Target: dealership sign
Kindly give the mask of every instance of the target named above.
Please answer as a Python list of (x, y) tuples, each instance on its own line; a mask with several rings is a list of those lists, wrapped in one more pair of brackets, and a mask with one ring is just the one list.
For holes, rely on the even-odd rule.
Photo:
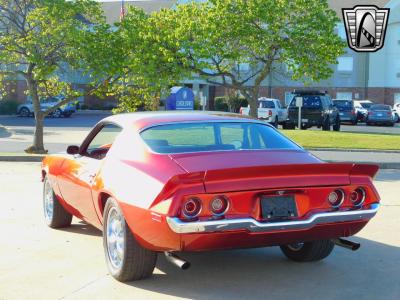
[(390, 9), (386, 8), (381, 9), (373, 5), (358, 5), (351, 9), (342, 9), (343, 18), (345, 25), (348, 44), (350, 48), (358, 52), (375, 52), (383, 47)]

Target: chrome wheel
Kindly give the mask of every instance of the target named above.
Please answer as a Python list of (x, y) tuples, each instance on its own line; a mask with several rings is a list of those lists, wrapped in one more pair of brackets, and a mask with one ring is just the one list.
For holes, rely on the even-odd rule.
[(53, 217), (54, 205), (53, 191), (51, 186), (49, 180), (46, 180), (44, 190), (44, 213), (47, 223), (51, 223)]
[(304, 244), (305, 243), (301, 242), (299, 243), (291, 244), (287, 245), (288, 248), (293, 251), (299, 251), (303, 248)]
[(125, 229), (123, 217), (114, 206), (109, 211), (107, 217), (106, 233), (107, 243), (107, 247), (108, 257), (110, 262), (114, 268), (119, 269), (122, 267), (124, 254), (125, 244)]

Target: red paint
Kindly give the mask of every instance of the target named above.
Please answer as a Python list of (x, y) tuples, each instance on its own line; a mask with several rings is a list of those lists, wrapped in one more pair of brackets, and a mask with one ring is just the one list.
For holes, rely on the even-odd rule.
[[(330, 164), (322, 162), (304, 150), (235, 151), (164, 155), (152, 153), (140, 139), (138, 132), (142, 128), (166, 122), (227, 120), (237, 120), (233, 117), (202, 114), (165, 114), (147, 115), (133, 114), (107, 118), (104, 122), (113, 122), (124, 128), (112, 146), (104, 144), (104, 150), (109, 149), (107, 156), (101, 160), (83, 156), (74, 156), (65, 154), (48, 156), (43, 160), (42, 169), (49, 177), (58, 198), (67, 211), (101, 229), (102, 225), (102, 195), (115, 198), (118, 202), (130, 228), (137, 239), (143, 246), (156, 251), (175, 250), (200, 251), (218, 249), (269, 246), (316, 239), (325, 239), (353, 235), (366, 226), (367, 220), (320, 225), (307, 230), (285, 231), (270, 233), (251, 233), (243, 231), (232, 231), (221, 233), (177, 234), (170, 229), (166, 221), (166, 216), (184, 218), (182, 214), (182, 203), (191, 196), (199, 197), (203, 206), (198, 220), (208, 220), (212, 215), (210, 206), (213, 198), (218, 195), (225, 195), (229, 200), (229, 207), (225, 215), (227, 219), (249, 217), (261, 221), (260, 196), (266, 194), (275, 194), (279, 191), (294, 195), (298, 212), (298, 219), (304, 219), (316, 212), (332, 211), (326, 199), (332, 190), (339, 188), (344, 190), (346, 197), (341, 209), (351, 208), (350, 193), (360, 186), (366, 189), (366, 199), (363, 208), (381, 200), (371, 180), (379, 168), (373, 165), (341, 164)], [(87, 138), (92, 138), (101, 122)], [(86, 140), (83, 145), (90, 141)]]

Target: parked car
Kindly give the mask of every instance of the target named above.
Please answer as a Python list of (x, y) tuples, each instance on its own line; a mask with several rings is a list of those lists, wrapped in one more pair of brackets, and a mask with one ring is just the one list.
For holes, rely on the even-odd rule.
[(368, 116), (368, 112), (370, 107), (374, 104), (372, 101), (368, 100), (354, 100), (354, 106), (357, 112), (358, 117), (358, 121), (365, 122)]
[(334, 105), (338, 108), (339, 112), (340, 120), (343, 124), (345, 122), (349, 122), (353, 125), (356, 125), (358, 121), (358, 117), (355, 107), (354, 109), (354, 104), (353, 100), (346, 100), (334, 99), (333, 101)]
[(324, 130), (330, 130), (332, 125), (334, 131), (339, 131), (341, 121), (338, 109), (333, 104), (331, 97), (327, 94), (323, 92), (306, 90), (304, 91), (294, 91), (294, 96), (288, 108), (288, 119), (284, 125), (284, 129), (294, 129), (298, 124), (298, 119), (299, 109), (296, 105), (296, 98), (300, 96), (303, 100), (303, 105), (301, 109), (301, 129), (306, 129), (315, 126)]
[[(258, 119), (263, 120), (272, 124), (276, 127), (280, 124), (284, 123), (287, 118), (287, 109), (282, 107), (281, 103), (279, 99), (261, 97), (258, 100), (259, 104), (258, 111)], [(241, 107), (240, 114), (245, 115), (249, 115), (250, 111), (250, 106), (246, 107)]]
[(393, 111), (394, 117), (394, 121), (398, 123), (400, 122), (400, 103), (397, 103), (393, 105)]
[[(50, 116), (58, 118), (63, 116), (66, 117), (70, 117), (76, 110), (76, 105), (71, 102), (64, 105), (54, 111)], [(32, 102), (29, 101), (19, 105), (17, 109), (17, 114), (23, 117), (28, 117), (34, 115), (34, 110)], [(59, 96), (55, 97), (50, 97), (45, 99), (41, 99), (40, 104), (41, 110), (44, 111), (51, 107), (55, 106), (59, 102), (65, 99), (63, 96)]]
[(159, 253), (164, 253), (168, 261), (183, 269), (189, 267), (189, 262), (178, 256), (177, 252), (254, 247), (279, 246), (287, 257), (295, 261), (316, 261), (326, 258), (336, 245), (357, 249), (359, 244), (343, 239), (360, 231), (377, 212), (381, 200), (371, 181), (379, 168), (375, 165), (323, 162), (290, 140), (269, 124), (237, 115), (194, 112), (167, 113), (154, 112), (115, 115), (104, 119), (97, 124), (79, 146), (69, 146), (66, 153), (48, 156), (42, 161), (41, 176), (44, 184), (43, 197), (44, 219), (51, 228), (60, 228), (70, 226), (73, 215), (103, 230), (103, 242), (106, 262), (111, 275), (119, 281), (139, 280), (151, 276)]
[(394, 126), (394, 121), (393, 114), (391, 106), (387, 105), (379, 104), (375, 104), (377, 105), (372, 105), (369, 110), (368, 116), (366, 121), (367, 125), (374, 125), (372, 124), (381, 125)]

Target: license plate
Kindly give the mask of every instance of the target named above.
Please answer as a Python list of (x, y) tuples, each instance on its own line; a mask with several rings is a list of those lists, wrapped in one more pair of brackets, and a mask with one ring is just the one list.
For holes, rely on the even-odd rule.
[(343, 116), (343, 113), (339, 113), (340, 116)]
[(271, 220), (287, 219), (298, 216), (294, 195), (288, 195), (286, 196), (261, 196), (261, 204), (262, 216), (264, 219)]
[(378, 117), (382, 117), (383, 115), (380, 113), (377, 114)]
[(308, 119), (302, 119), (302, 122), (308, 122)]

